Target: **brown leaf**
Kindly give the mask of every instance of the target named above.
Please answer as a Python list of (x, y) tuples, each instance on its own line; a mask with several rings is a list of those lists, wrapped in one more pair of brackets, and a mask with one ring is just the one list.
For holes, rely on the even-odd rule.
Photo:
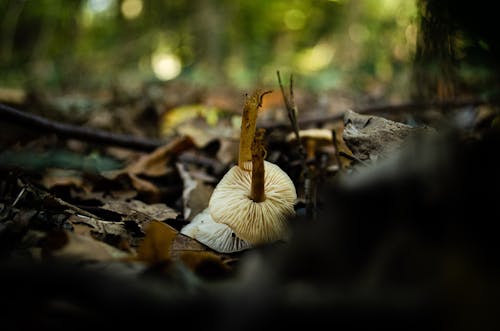
[(180, 137), (167, 144), (158, 148), (151, 153), (141, 157), (135, 162), (131, 164), (125, 169), (128, 173), (137, 175), (140, 174), (153, 177), (162, 176), (168, 172), (167, 165), (172, 157), (187, 149), (194, 147), (194, 144), (191, 138), (187, 137)]
[(127, 237), (128, 235), (123, 222), (113, 222), (105, 221), (98, 219), (80, 215), (71, 215), (67, 220), (73, 227), (75, 233), (83, 235), (92, 236), (98, 234), (102, 236), (111, 235), (123, 237)]
[(46, 170), (41, 182), (44, 187), (48, 189), (51, 189), (57, 186), (70, 186), (82, 188), (86, 191), (89, 187), (88, 182), (84, 187), (84, 182), (80, 172), (74, 170), (62, 169), (58, 169), (52, 168)]
[(169, 261), (170, 259), (170, 248), (176, 236), (177, 232), (175, 229), (159, 221), (151, 221), (146, 228), (146, 236), (140, 244), (137, 251), (137, 259), (153, 265)]
[(103, 172), (102, 174), (106, 179), (115, 180), (123, 176), (127, 176), (131, 184), (138, 192), (145, 193), (150, 201), (159, 201), (161, 196), (159, 188), (149, 180), (140, 177), (140, 176), (159, 177), (167, 174), (169, 170), (168, 166), (171, 159), (183, 151), (195, 147), (192, 139), (188, 137), (178, 137), (169, 143), (156, 149), (152, 153), (141, 156), (137, 161), (120, 170)]
[(138, 177), (136, 174), (129, 173), (128, 175), (130, 179), (132, 186), (139, 192), (146, 193), (151, 200), (156, 201), (158, 200), (160, 195), (160, 191), (158, 187), (149, 181)]
[(70, 192), (71, 198), (85, 201), (92, 200), (96, 200), (103, 203), (103, 204), (111, 200), (124, 200), (131, 199), (137, 196), (137, 191), (133, 190), (125, 190), (103, 191), (90, 191), (90, 192), (71, 189)]
[(208, 247), (199, 242), (194, 239), (180, 233), (178, 233), (175, 238), (170, 249), (171, 251), (171, 257), (175, 259), (180, 257), (184, 253), (188, 251), (192, 251), (196, 252), (207, 251)]
[(158, 221), (162, 221), (173, 218), (174, 220), (179, 214), (179, 213), (165, 204), (161, 203), (147, 204), (139, 200), (121, 201), (123, 200), (109, 200), (100, 208), (112, 211), (118, 213), (122, 215), (129, 215), (132, 213), (141, 213), (146, 215), (150, 218)]
[(190, 220), (207, 207), (211, 195), (214, 187), (204, 184), (201, 179), (195, 177), (187, 167), (181, 163), (177, 163), (177, 168), (183, 181), (183, 199), (184, 219)]
[(80, 261), (107, 261), (129, 257), (129, 254), (105, 243), (97, 240), (89, 236), (79, 234), (65, 231), (54, 231), (56, 232), (49, 233), (46, 238), (46, 244), (42, 249), (42, 256), (46, 258), (67, 258)]
[(232, 268), (225, 264), (222, 257), (211, 252), (201, 252), (185, 251), (180, 257), (181, 260), (188, 268), (201, 277), (209, 279), (219, 279), (228, 276), (232, 269)]

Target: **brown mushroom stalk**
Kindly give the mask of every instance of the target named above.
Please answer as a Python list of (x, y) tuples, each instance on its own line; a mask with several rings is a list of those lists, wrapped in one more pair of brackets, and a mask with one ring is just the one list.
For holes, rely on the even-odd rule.
[(264, 95), (270, 93), (270, 91), (263, 91), (259, 89), (253, 93), (251, 97), (247, 97), (245, 103), (242, 115), (240, 139), (238, 165), (241, 169), (249, 171), (251, 170), (252, 158), (252, 146), (256, 130), (256, 126), (258, 111), (262, 104), (262, 99)]
[(265, 170), (264, 165), (265, 150), (263, 144), (264, 134), (265, 130), (260, 128), (255, 137), (254, 141), (252, 145), (252, 174), (251, 191), (250, 198), (255, 202), (261, 202), (266, 199), (264, 187)]
[(288, 235), (288, 218), (295, 214), (294, 206), (297, 197), (294, 184), (288, 175), (276, 165), (264, 160), (265, 154), (263, 143), (264, 132), (261, 128), (256, 136), (256, 126), (257, 111), (260, 106), (263, 93), (257, 90), (251, 98), (247, 98), (242, 118), (240, 142), (240, 152), (238, 165), (231, 168), (224, 176), (214, 190), (209, 202), (209, 211), (213, 221), (225, 224), (230, 227), (236, 236), (251, 245), (258, 245), (287, 239)]

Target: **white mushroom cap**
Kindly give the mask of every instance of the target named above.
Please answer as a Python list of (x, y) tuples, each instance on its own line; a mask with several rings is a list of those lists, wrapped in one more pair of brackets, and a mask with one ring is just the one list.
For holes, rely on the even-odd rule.
[(252, 247), (250, 244), (241, 239), (236, 236), (231, 228), (225, 224), (214, 222), (207, 208), (198, 214), (185, 226), (181, 229), (181, 233), (194, 239), (202, 243), (216, 251), (222, 253), (231, 253), (241, 251)]
[[(333, 141), (332, 135), (332, 131), (328, 129), (313, 128), (311, 129), (300, 130), (299, 133), (301, 139), (308, 138), (314, 139), (318, 141), (331, 142)], [(294, 132), (292, 132), (287, 135), (286, 140), (290, 142), (296, 140), (296, 136)]]
[(294, 215), (294, 204), (297, 197), (294, 184), (287, 174), (276, 165), (264, 160), (265, 177), (264, 182), (265, 200), (257, 203), (250, 199), (251, 187), (251, 172), (243, 170), (237, 166), (232, 167), (221, 180), (212, 194), (209, 204), (209, 211), (214, 221), (228, 225), (238, 237), (253, 245), (263, 244), (286, 239), (288, 232), (288, 218)]

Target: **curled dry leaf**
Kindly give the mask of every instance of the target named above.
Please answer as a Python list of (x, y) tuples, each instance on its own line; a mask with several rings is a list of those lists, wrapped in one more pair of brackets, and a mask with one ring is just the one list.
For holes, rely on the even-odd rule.
[(137, 251), (137, 259), (152, 265), (164, 262), (170, 261), (170, 248), (177, 234), (176, 230), (166, 224), (159, 221), (151, 221), (146, 228), (146, 236), (140, 244)]
[(64, 231), (55, 231), (46, 236), (45, 245), (42, 249), (42, 256), (46, 258), (62, 258), (77, 261), (110, 261), (129, 257), (129, 254), (103, 242), (95, 239), (90, 236)]
[(193, 176), (186, 166), (180, 163), (175, 164), (183, 181), (183, 200), (184, 220), (190, 220), (208, 206), (209, 199), (213, 191), (213, 187), (207, 185), (198, 177)]
[(114, 171), (103, 172), (102, 175), (107, 178), (113, 180), (123, 176), (128, 177), (132, 186), (139, 192), (148, 194), (152, 200), (158, 200), (160, 195), (160, 190), (156, 185), (140, 176), (155, 177), (159, 177), (168, 173), (169, 169), (169, 163), (173, 157), (186, 150), (195, 146), (191, 138), (187, 137), (178, 137), (169, 143), (156, 149), (152, 152), (141, 157), (135, 162), (120, 170)]
[(177, 155), (183, 151), (194, 147), (194, 144), (191, 138), (187, 137), (180, 137), (167, 144), (158, 148), (151, 153), (143, 156), (133, 163), (126, 167), (126, 172), (138, 175), (144, 175), (152, 177), (158, 177), (166, 174), (168, 170), (167, 166), (172, 157)]

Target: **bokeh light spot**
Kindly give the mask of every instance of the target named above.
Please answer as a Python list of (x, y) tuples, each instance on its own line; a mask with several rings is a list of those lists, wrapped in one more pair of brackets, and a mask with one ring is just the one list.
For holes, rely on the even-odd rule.
[(182, 64), (180, 59), (176, 55), (168, 53), (155, 53), (152, 57), (152, 65), (153, 71), (158, 79), (165, 81), (170, 80), (178, 76), (182, 69)]
[(121, 11), (124, 17), (127, 19), (131, 20), (137, 18), (141, 13), (143, 8), (143, 4), (142, 0), (125, 0), (124, 2), (123, 0), (121, 7)]
[(304, 72), (304, 73), (317, 71), (322, 69), (331, 63), (335, 52), (335, 50), (331, 44), (326, 42), (321, 42), (313, 47), (308, 49), (300, 53), (297, 59), (297, 65), (300, 71)]

